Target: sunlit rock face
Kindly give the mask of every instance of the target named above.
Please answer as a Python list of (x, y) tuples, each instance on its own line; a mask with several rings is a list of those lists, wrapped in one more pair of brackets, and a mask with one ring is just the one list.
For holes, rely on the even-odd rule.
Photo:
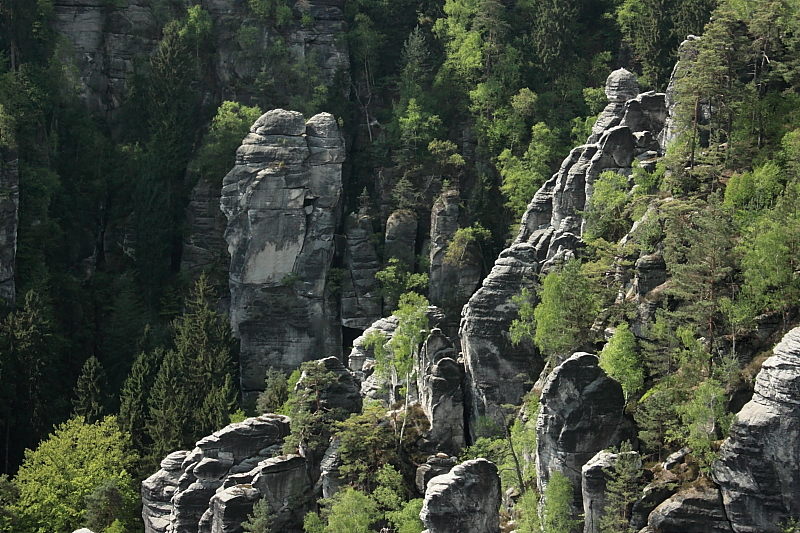
[(339, 223), (342, 186), (342, 166), (345, 156), (345, 144), (334, 117), (326, 113), (318, 114), (306, 122), (300, 113), (278, 109), (266, 113), (256, 121), (237, 152), (237, 163), (224, 179), (220, 205), (228, 220), (225, 236), (231, 259), (229, 278), (231, 297), (230, 319), (234, 333), (241, 341), (242, 388), (246, 391), (262, 389), (265, 372), (270, 366), (291, 371), (305, 361), (341, 354), (340, 329), (337, 303), (326, 291), (326, 282), (335, 250), (334, 233)]
[(721, 447), (718, 460), (713, 466), (713, 478), (720, 487), (727, 515), (736, 533), (779, 532), (783, 521), (800, 516), (800, 402), (800, 328), (795, 328), (785, 335), (781, 342), (774, 348), (773, 355), (764, 362), (756, 380), (754, 396), (736, 416), (728, 438)]

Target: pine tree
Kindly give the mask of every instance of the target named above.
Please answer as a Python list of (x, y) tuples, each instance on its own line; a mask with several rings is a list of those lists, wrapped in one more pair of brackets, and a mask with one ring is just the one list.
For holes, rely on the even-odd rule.
[(259, 413), (276, 413), (285, 403), (288, 399), (289, 395), (288, 386), (288, 381), (285, 373), (272, 367), (267, 370), (265, 378), (265, 390), (258, 395), (256, 407)]
[(84, 364), (76, 385), (73, 402), (74, 414), (85, 419), (87, 423), (93, 423), (101, 419), (105, 413), (107, 400), (106, 390), (107, 384), (106, 374), (99, 361), (95, 356), (91, 356)]

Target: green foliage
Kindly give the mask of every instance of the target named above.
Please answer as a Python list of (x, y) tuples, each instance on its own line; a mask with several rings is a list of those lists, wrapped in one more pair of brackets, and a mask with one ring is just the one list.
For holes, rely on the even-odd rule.
[(357, 488), (367, 491), (374, 491), (377, 485), (381, 483), (381, 468), (391, 468), (387, 463), (396, 460), (396, 456), (394, 444), (395, 437), (392, 429), (384, 418), (385, 410), (378, 405), (373, 405), (364, 409), (363, 413), (359, 415), (352, 415), (345, 420), (334, 424), (334, 434), (339, 440), (339, 451), (342, 463), (339, 472)]
[(284, 410), (291, 419), (291, 434), (285, 438), (283, 446), (284, 453), (296, 453), (301, 446), (313, 453), (321, 453), (328, 446), (333, 424), (337, 421), (341, 421), (347, 419), (347, 414), (342, 408), (330, 408), (323, 392), (338, 383), (338, 377), (335, 373), (331, 372), (319, 361), (311, 361), (301, 364), (301, 376), (298, 382), (295, 393), (291, 395), (285, 406)]
[(386, 519), (393, 525), (397, 533), (422, 533), (424, 526), (419, 517), (424, 502), (422, 498), (418, 498), (402, 503), (398, 510), (386, 512)]
[(327, 524), (323, 533), (337, 533), (346, 531), (353, 533), (372, 533), (371, 524), (377, 521), (380, 517), (376, 502), (368, 496), (350, 487), (346, 487), (338, 492), (331, 498), (332, 504), (328, 516)]
[(594, 189), (586, 212), (584, 216), (587, 223), (586, 233), (588, 239), (601, 238), (612, 242), (618, 240), (626, 234), (630, 228), (631, 222), (627, 212), (627, 208), (630, 201), (628, 178), (613, 171), (605, 171), (594, 181)]
[(224, 101), (217, 110), (217, 114), (213, 119), (208, 133), (204, 139), (195, 159), (192, 164), (192, 170), (198, 174), (201, 180), (205, 180), (214, 183), (221, 183), (222, 178), (234, 167), (236, 150), (249, 132), (250, 126), (263, 114), (257, 106), (249, 107), (236, 102)]
[(286, 2), (286, 0), (248, 0), (248, 5), (252, 13), (261, 19), (273, 21), (277, 27), (286, 26), (292, 19), (292, 14), (291, 9)]
[(375, 276), (381, 287), (380, 291), (387, 304), (394, 304), (399, 301), (402, 294), (412, 291), (421, 294), (427, 290), (428, 282), (428, 275), (425, 273), (413, 273), (409, 271), (408, 266), (398, 259), (393, 257), (389, 259), (386, 267), (376, 273)]
[[(121, 503), (114, 516), (129, 521), (134, 517), (138, 491), (129, 472), (138, 457), (129, 449), (128, 437), (119, 430), (115, 417), (108, 417), (91, 425), (74, 418), (58, 426), (47, 440), (42, 441), (35, 451), (28, 450), (14, 482), (19, 487), (19, 498), (14, 508), (22, 524), (20, 531), (43, 533), (49, 531), (73, 531), (81, 526), (88, 503), (86, 497), (92, 495), (98, 499), (109, 487), (108, 482), (115, 482)], [(101, 519), (101, 515), (95, 515), (92, 519)], [(111, 505), (107, 498), (104, 506)]]
[(630, 330), (627, 323), (622, 323), (617, 326), (613, 335), (599, 355), (600, 360), (599, 365), (608, 375), (620, 382), (627, 402), (631, 396), (641, 390), (644, 384), (644, 370), (642, 360), (638, 353), (636, 338)]
[(95, 488), (93, 492), (86, 496), (86, 511), (84, 517), (84, 524), (86, 528), (94, 531), (105, 532), (114, 531), (115, 527), (125, 532), (124, 524), (131, 521), (130, 494), (125, 494), (131, 487), (120, 487), (119, 480), (114, 479), (103, 482)]
[(610, 469), (604, 469), (609, 478), (607, 482), (605, 495), (608, 503), (603, 511), (599, 529), (601, 533), (632, 533), (634, 529), (630, 529), (631, 511), (632, 505), (640, 495), (642, 484), (642, 477), (641, 461), (638, 455), (631, 451), (631, 445), (629, 441), (624, 441), (619, 448), (617, 458)]
[(152, 442), (148, 434), (145, 430), (147, 419), (149, 415), (149, 399), (152, 388), (164, 358), (164, 351), (160, 348), (149, 352), (142, 352), (135, 361), (130, 373), (123, 386), (120, 398), (120, 410), (118, 419), (121, 429), (131, 436), (132, 445), (140, 454), (144, 454)]
[(478, 222), (471, 226), (463, 228), (458, 228), (449, 244), (443, 260), (444, 264), (455, 265), (461, 265), (464, 261), (470, 247), (476, 244), (480, 241), (488, 241), (491, 237), (491, 232), (485, 228)]
[(573, 498), (573, 488), (568, 478), (558, 471), (554, 471), (551, 475), (543, 494), (544, 504), (542, 515), (542, 524), (544, 533), (575, 533), (581, 521), (572, 519), (570, 506)]
[(589, 277), (583, 272), (579, 261), (574, 259), (567, 262), (560, 271), (552, 271), (544, 277), (538, 296), (540, 300), (531, 317), (525, 301), (530, 301), (530, 292), (526, 300), (523, 296), (520, 318), (512, 322), (511, 330), (512, 338), (520, 341), (529, 337), (533, 331), (533, 340), (538, 348), (548, 355), (563, 355), (580, 347), (592, 338), (591, 327), (595, 318), (600, 311), (600, 298)]
[(691, 447), (693, 455), (698, 459), (704, 471), (710, 472), (711, 467), (717, 456), (714, 446), (719, 437), (726, 436), (734, 415), (725, 412), (726, 397), (724, 389), (715, 380), (711, 379), (700, 384), (693, 392), (688, 402), (678, 407), (678, 411), (685, 428), (685, 437), (687, 444)]
[(533, 490), (529, 490), (524, 493), (517, 501), (514, 507), (519, 513), (516, 530), (519, 533), (542, 533), (539, 515), (539, 493)]
[(378, 505), (378, 508), (385, 513), (386, 512), (398, 509), (406, 502), (406, 491), (403, 485), (403, 478), (401, 473), (393, 466), (389, 464), (384, 464), (378, 471), (376, 477), (377, 486), (371, 493), (372, 497)]
[(750, 172), (746, 172), (740, 175), (735, 175), (730, 178), (726, 187), (724, 205), (738, 209), (761, 210), (772, 206), (775, 199), (783, 190), (781, 179), (782, 170), (775, 162), (770, 161)]
[(545, 123), (539, 122), (532, 127), (530, 144), (522, 158), (515, 157), (510, 149), (506, 149), (498, 156), (498, 166), (503, 181), (500, 189), (508, 200), (506, 206), (511, 209), (517, 220), (524, 214), (528, 204), (544, 182), (549, 179), (557, 150), (558, 139)]
[(680, 422), (676, 408), (684, 401), (684, 393), (678, 387), (664, 386), (659, 386), (647, 392), (638, 403), (634, 412), (634, 417), (639, 428), (639, 440), (644, 443), (647, 450), (656, 460), (661, 461), (668, 441), (677, 429)]
[(270, 367), (267, 371), (265, 379), (265, 390), (258, 395), (256, 406), (258, 413), (278, 413), (289, 397), (289, 392), (287, 376), (283, 371)]
[(77, 382), (73, 399), (74, 415), (85, 419), (87, 423), (94, 423), (102, 418), (106, 410), (106, 394), (107, 382), (104, 370), (95, 356), (91, 356), (85, 363)]
[(271, 527), (275, 517), (271, 512), (269, 503), (266, 498), (261, 498), (254, 504), (252, 513), (248, 515), (248, 519), (242, 523), (242, 528), (248, 533), (269, 533), (273, 530)]

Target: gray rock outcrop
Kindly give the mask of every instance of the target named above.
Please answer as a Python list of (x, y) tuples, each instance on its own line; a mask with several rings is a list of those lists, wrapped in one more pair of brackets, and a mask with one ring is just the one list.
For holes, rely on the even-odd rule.
[(408, 210), (397, 210), (390, 215), (386, 223), (384, 256), (387, 261), (391, 258), (395, 258), (405, 265), (410, 271), (414, 271), (416, 252), (416, 238), (418, 223), (416, 214)]
[(654, 530), (664, 533), (732, 533), (731, 528), (724, 511), (720, 494), (718, 488), (703, 487), (699, 488), (693, 488), (680, 492), (659, 505), (650, 515), (647, 525)]
[(513, 320), (518, 318), (518, 308), (511, 300), (526, 286), (532, 286), (534, 276), (538, 271), (534, 247), (526, 243), (514, 245), (501, 253), (489, 275), (483, 281), (482, 286), (470, 299), (463, 309), (459, 333), (466, 366), (467, 392), (470, 403), (469, 418), (473, 422), (486, 415), (499, 424), (505, 423), (505, 414), (500, 407), (504, 404), (520, 404), (523, 396), (529, 387), (526, 382), (536, 380), (545, 364), (532, 343), (512, 344), (508, 331)]
[(449, 473), (432, 478), (428, 484), (420, 517), (428, 533), (499, 533), (499, 510), (502, 499), (499, 476), (496, 466), (486, 459), (477, 459), (465, 462), (452, 468)]
[(457, 455), (466, 444), (464, 425), (464, 392), (463, 388), (464, 374), (463, 365), (458, 363), (452, 343), (439, 328), (434, 328), (422, 346), (417, 359), (418, 375), (417, 385), (421, 405), (430, 423), (430, 428), (427, 439), (436, 444), (437, 450)]
[(380, 267), (378, 255), (372, 240), (373, 234), (372, 223), (365, 207), (357, 213), (350, 213), (345, 222), (345, 234), (346, 240), (344, 258), (344, 267), (341, 294), (341, 322), (344, 327), (364, 330), (381, 317), (382, 311), (382, 300), (375, 275)]
[[(606, 492), (609, 478), (608, 471), (613, 468), (619, 458), (620, 454), (607, 451), (600, 451), (581, 468), (582, 482), (581, 481), (584, 515), (584, 533), (600, 533), (600, 521), (605, 514), (605, 510), (609, 503)], [(634, 455), (641, 469), (641, 459), (638, 452), (626, 452)]]
[[(196, 448), (192, 452), (183, 451), (172, 453), (162, 461), (160, 470), (142, 482), (143, 520), (146, 533), (177, 533), (211, 531), (215, 513), (219, 521), (229, 521), (234, 508), (242, 502), (241, 497), (228, 507), (229, 495), (216, 503), (212, 501), (218, 491), (242, 484), (251, 484), (263, 493), (281, 494), (282, 487), (289, 486), (294, 490), (299, 488), (297, 479), (308, 479), (304, 460), (298, 456), (286, 458), (270, 458), (276, 451), (276, 447), (289, 433), (289, 420), (286, 416), (267, 414), (228, 426), (197, 442)], [(263, 472), (284, 471), (287, 460), (299, 470), (283, 476), (270, 476)], [(259, 486), (257, 479), (267, 480)]]
[(442, 453), (429, 456), (424, 464), (420, 465), (416, 470), (415, 479), (415, 484), (417, 491), (424, 496), (429, 481), (435, 477), (448, 473), (456, 464), (455, 457), (450, 457), (446, 454)]
[[(337, 380), (332, 384), (324, 388), (320, 393), (320, 399), (327, 410), (341, 409), (348, 413), (360, 413), (362, 406), (362, 399), (360, 393), (360, 385), (358, 381), (344, 366), (337, 357), (328, 357), (317, 362), (325, 367), (326, 371), (330, 372), (337, 376)], [(297, 384), (295, 390), (308, 386), (306, 373), (304, 371)]]
[(18, 158), (16, 149), (0, 147), (0, 316), (4, 315), (4, 310), (12, 308), (15, 301), (15, 286), (14, 277), (17, 242), (19, 194)]
[(331, 442), (327, 450), (326, 450), (320, 463), (320, 477), (318, 483), (321, 487), (322, 498), (331, 498), (345, 483), (341, 478), (339, 474), (339, 466), (341, 466), (341, 456), (339, 449), (341, 442), (338, 438), (334, 437)]
[(340, 216), (341, 166), (345, 156), (344, 141), (333, 116), (326, 113), (318, 114), (306, 122), (299, 112), (274, 110), (266, 113), (256, 121), (237, 152), (237, 163), (223, 181), (221, 206), (229, 221), (225, 234), (231, 259), (229, 284), (231, 289), (231, 323), (234, 333), (241, 341), (240, 359), (242, 387), (245, 391), (262, 390), (265, 372), (270, 366), (291, 371), (305, 361), (340, 354), (341, 346), (337, 304), (326, 293), (326, 280), (335, 250), (334, 233)]
[(622, 441), (635, 439), (635, 432), (624, 415), (624, 397), (620, 384), (606, 375), (598, 365), (598, 357), (592, 354), (580, 352), (575, 354), (554, 369), (545, 383), (540, 400), (540, 409), (536, 425), (536, 450), (537, 482), (540, 492), (544, 491), (553, 472), (558, 471), (572, 483), (574, 494), (572, 505), (575, 516), (583, 512), (582, 481), (582, 467), (603, 449), (619, 445)]
[(458, 190), (452, 189), (443, 192), (434, 204), (431, 210), (429, 289), (429, 298), (432, 304), (448, 310), (461, 308), (472, 294), (480, 281), (481, 269), (481, 260), (474, 246), (468, 246), (456, 262), (444, 261), (449, 246), (459, 228), (459, 206), (460, 198)]
[(718, 460), (713, 467), (713, 478), (721, 489), (727, 515), (736, 533), (779, 532), (781, 521), (800, 516), (800, 448), (796, 445), (800, 440), (800, 328), (795, 328), (785, 335), (773, 351), (774, 355), (765, 361), (756, 379), (754, 396), (736, 416), (728, 437), (721, 447)]
[(210, 181), (201, 179), (192, 190), (189, 206), (187, 208), (187, 226), (189, 230), (184, 239), (181, 261), (181, 270), (187, 272), (193, 276), (198, 276), (200, 272), (211, 272), (214, 279), (226, 280), (230, 261), (224, 237), (224, 232), (227, 225), (226, 217), (220, 209), (220, 188), (222, 176), (218, 182), (214, 183)]

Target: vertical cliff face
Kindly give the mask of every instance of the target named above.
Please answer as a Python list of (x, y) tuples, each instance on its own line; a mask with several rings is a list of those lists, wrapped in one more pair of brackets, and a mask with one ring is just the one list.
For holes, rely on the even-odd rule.
[(290, 370), (297, 368), (302, 362), (330, 355), (340, 356), (340, 330), (337, 305), (326, 295), (326, 282), (334, 251), (334, 232), (340, 219), (341, 166), (345, 156), (344, 140), (332, 115), (325, 113), (317, 115), (306, 122), (300, 113), (274, 109), (258, 119), (238, 150), (236, 165), (224, 179), (221, 204), (228, 221), (225, 237), (230, 255), (231, 322), (234, 333), (241, 341), (242, 386), (245, 391), (262, 389), (264, 376), (269, 366)]
[[(128, 81), (133, 74), (135, 61), (154, 52), (161, 36), (161, 27), (172, 15), (168, 2), (153, 0), (132, 0), (113, 2), (106, 0), (55, 0), (53, 25), (72, 42), (83, 98), (88, 108), (112, 119), (124, 103)], [(280, 31), (254, 18), (244, 2), (228, 0), (205, 0), (199, 4), (210, 13), (214, 27), (214, 80), (222, 98), (246, 100), (251, 96), (243, 93), (237, 81), (253, 77), (259, 72), (260, 63), (251, 59), (253, 55), (265, 54), (270, 39), (260, 39), (262, 49), (244, 53), (238, 31), (244, 26), (250, 26), (265, 36), (282, 36), (297, 61), (313, 54), (318, 59), (323, 80), (330, 85), (338, 71), (349, 71), (349, 58), (345, 40), (336, 38), (345, 28), (342, 0), (306, 0), (293, 5), (294, 20)], [(311, 15), (311, 23), (300, 23), (304, 13)]]
[(14, 278), (18, 221), (19, 187), (18, 161), (16, 149), (0, 148), (0, 316), (4, 310), (13, 307), (15, 299), (15, 285)]
[(736, 416), (728, 438), (721, 447), (718, 460), (713, 467), (713, 478), (720, 486), (727, 516), (736, 533), (779, 532), (781, 521), (800, 516), (800, 449), (797, 445), (800, 440), (800, 328), (795, 328), (788, 333), (774, 349), (774, 355), (765, 361), (756, 379), (754, 396)]

